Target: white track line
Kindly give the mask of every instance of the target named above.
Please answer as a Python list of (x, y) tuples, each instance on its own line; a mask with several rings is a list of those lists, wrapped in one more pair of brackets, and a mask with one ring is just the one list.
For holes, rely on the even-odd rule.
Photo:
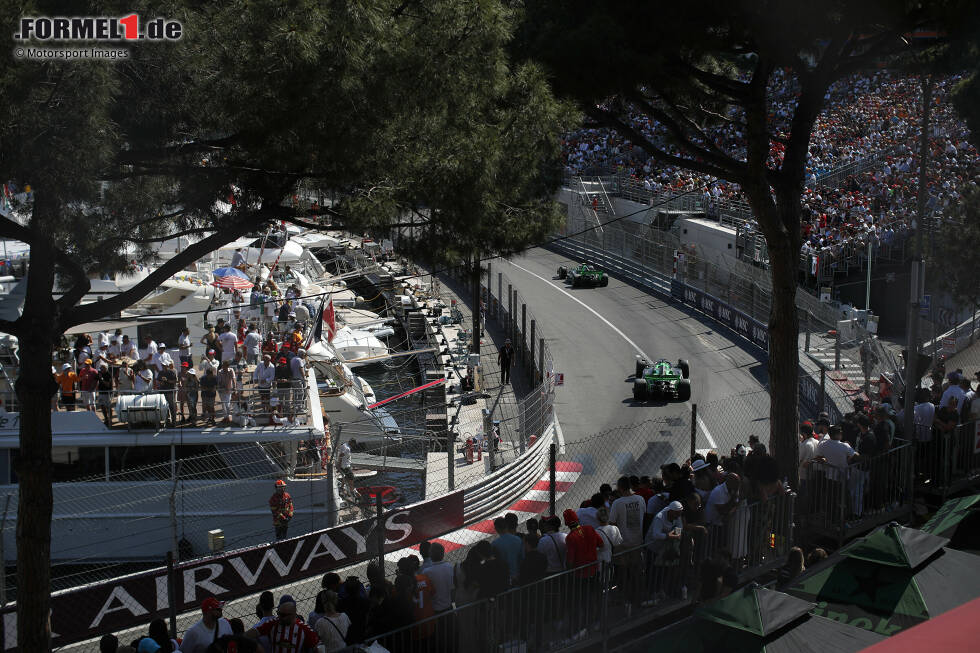
[[(552, 281), (525, 268), (511, 261), (510, 264), (530, 275), (544, 282), (551, 287), (577, 303), (590, 312), (626, 341), (631, 346), (644, 358), (648, 360), (653, 360), (639, 346), (622, 331), (594, 309)], [(706, 437), (712, 449), (717, 447), (716, 443), (700, 417), (696, 418), (698, 426)]]

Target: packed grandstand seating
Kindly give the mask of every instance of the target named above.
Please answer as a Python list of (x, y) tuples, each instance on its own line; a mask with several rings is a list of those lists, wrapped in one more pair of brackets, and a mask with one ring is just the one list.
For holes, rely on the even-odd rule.
[[(900, 244), (916, 225), (916, 199), (918, 183), (919, 122), (921, 111), (921, 79), (878, 71), (841, 80), (831, 87), (810, 141), (802, 219), (804, 243), (801, 253), (835, 257), (851, 246)], [(710, 201), (744, 200), (739, 185), (689, 170), (660, 164), (637, 145), (608, 129), (588, 125), (568, 135), (564, 142), (564, 169), (567, 176), (616, 174), (629, 175), (653, 197), (701, 189), (710, 207)], [(957, 201), (964, 185), (977, 183), (977, 149), (967, 142), (967, 129), (949, 102), (950, 93), (962, 76), (952, 75), (936, 80), (931, 121), (927, 215), (941, 215), (944, 209)], [(774, 125), (787, 130), (797, 91), (793, 82), (779, 71), (771, 81), (770, 100)], [(735, 157), (744, 157), (743, 134), (730, 122), (710, 132), (718, 146)], [(676, 153), (662, 138), (662, 130), (648, 117), (636, 111), (631, 114), (632, 124), (654, 143)], [(778, 167), (783, 154), (781, 143), (773, 143), (769, 163)]]

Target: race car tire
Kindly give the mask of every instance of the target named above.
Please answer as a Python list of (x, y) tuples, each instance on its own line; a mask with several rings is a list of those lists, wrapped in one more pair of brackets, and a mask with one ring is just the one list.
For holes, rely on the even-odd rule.
[(653, 401), (660, 401), (663, 397), (663, 393), (661, 389), (658, 385), (653, 385), (648, 388), (647, 396)]
[(568, 271), (567, 267), (563, 266), (559, 266), (557, 270), (557, 274), (559, 279), (565, 279), (568, 275)]
[(678, 367), (681, 371), (683, 379), (688, 379), (690, 374), (690, 367), (688, 361), (684, 359), (678, 359)]
[(644, 358), (637, 358), (635, 366), (635, 373), (634, 375), (636, 379), (642, 378), (644, 369), (649, 365), (648, 361)]
[(689, 380), (683, 379), (678, 381), (677, 390), (677, 397), (679, 401), (686, 401), (690, 400), (691, 396), (691, 385)]
[(604, 275), (601, 279), (599, 283), (599, 287), (604, 287), (608, 286), (608, 277)]
[(581, 277), (578, 275), (574, 275), (574, 274), (570, 276), (572, 288), (578, 288), (581, 284)]
[(641, 378), (634, 380), (633, 389), (633, 397), (635, 401), (644, 401), (647, 397), (649, 388), (646, 380)]

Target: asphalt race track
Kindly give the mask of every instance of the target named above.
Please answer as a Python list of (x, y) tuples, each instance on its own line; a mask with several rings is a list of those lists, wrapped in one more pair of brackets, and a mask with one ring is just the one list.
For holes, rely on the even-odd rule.
[[(509, 261), (495, 258), (490, 264), (495, 288), (499, 271), (512, 281), (534, 315), (555, 359), (556, 371), (564, 373), (565, 384), (556, 393), (556, 408), (565, 442), (565, 459), (583, 463), (583, 474), (558, 508), (575, 507), (594, 493), (602, 482), (614, 483), (621, 474), (658, 474), (660, 464), (689, 459), (691, 403), (698, 403), (697, 449), (716, 448), (722, 455), (753, 432), (768, 441), (769, 398), (763, 387), (767, 380), (765, 360), (756, 348), (706, 317), (613, 277), (606, 288), (574, 288), (557, 278), (558, 265), (572, 266), (574, 261), (539, 247)], [(665, 358), (673, 363), (680, 357), (688, 360), (691, 368), (692, 402), (634, 402), (631, 396), (635, 355), (643, 354), (649, 359)], [(639, 423), (640, 428), (618, 428)]]

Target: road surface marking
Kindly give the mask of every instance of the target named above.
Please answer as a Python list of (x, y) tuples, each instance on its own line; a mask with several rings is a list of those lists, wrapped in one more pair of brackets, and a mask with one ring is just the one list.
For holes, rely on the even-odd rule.
[[(639, 346), (622, 331), (602, 315), (566, 290), (558, 286), (554, 282), (523, 267), (513, 262), (508, 262), (513, 266), (542, 281), (575, 302), (579, 304), (594, 315), (628, 343), (644, 358), (648, 360), (652, 360)], [(698, 426), (703, 432), (712, 448), (717, 448), (716, 443), (699, 416), (697, 419)]]

